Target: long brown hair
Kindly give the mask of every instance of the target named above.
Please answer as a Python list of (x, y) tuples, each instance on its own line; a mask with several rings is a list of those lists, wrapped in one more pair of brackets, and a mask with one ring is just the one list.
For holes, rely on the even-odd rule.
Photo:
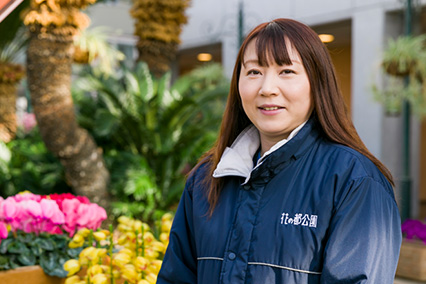
[(211, 215), (216, 205), (223, 186), (223, 178), (213, 178), (212, 175), (226, 147), (230, 146), (239, 134), (251, 123), (243, 109), (238, 88), (238, 82), (244, 55), (247, 46), (252, 40), (256, 40), (256, 50), (260, 65), (268, 65), (268, 59), (273, 60), (279, 65), (292, 64), (285, 44), (288, 42), (298, 51), (309, 79), (314, 108), (313, 113), (319, 123), (325, 137), (333, 142), (347, 146), (356, 150), (370, 159), (379, 169), (393, 186), (394, 185), (392, 176), (388, 169), (376, 158), (372, 155), (361, 140), (349, 116), (340, 90), (337, 81), (334, 67), (327, 49), (313, 30), (302, 23), (289, 19), (278, 19), (261, 24), (255, 28), (248, 34), (239, 51), (236, 61), (231, 82), (230, 90), (218, 138), (215, 145), (203, 156), (204, 163), (208, 163), (209, 172), (204, 178), (204, 183), (207, 187), (208, 200)]

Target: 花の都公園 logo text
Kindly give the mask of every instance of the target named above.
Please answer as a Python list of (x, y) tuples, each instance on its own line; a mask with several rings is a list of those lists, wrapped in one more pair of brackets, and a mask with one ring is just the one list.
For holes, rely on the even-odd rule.
[(312, 215), (301, 213), (297, 213), (293, 215), (295, 216), (288, 214), (290, 213), (282, 213), (281, 216), (280, 220), (282, 225), (289, 225), (298, 226), (311, 227), (316, 228), (317, 226), (318, 215)]

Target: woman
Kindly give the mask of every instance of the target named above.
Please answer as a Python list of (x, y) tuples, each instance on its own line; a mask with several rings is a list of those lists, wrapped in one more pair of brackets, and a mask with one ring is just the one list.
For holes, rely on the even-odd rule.
[(314, 31), (299, 22), (287, 19), (278, 19), (259, 25), (249, 34), (242, 45), (236, 61), (230, 92), (217, 143), (205, 156), (189, 176), (171, 231), (170, 242), (157, 283), (287, 283), (369, 283), (392, 284), (395, 273), (401, 240), (400, 219), (392, 188), (392, 177), (387, 168), (369, 152), (360, 139), (347, 113), (337, 82), (333, 65), (326, 49)]

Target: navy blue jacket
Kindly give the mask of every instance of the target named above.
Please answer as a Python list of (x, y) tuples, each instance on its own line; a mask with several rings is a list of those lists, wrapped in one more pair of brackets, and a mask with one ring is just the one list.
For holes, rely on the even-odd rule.
[(172, 227), (169, 244), (157, 283), (196, 283), (205, 284), (228, 283), (232, 284), (255, 283), (284, 283), (288, 284), (321, 283), (362, 283), (393, 284), (401, 241), (400, 218), (391, 185), (372, 162), (354, 149), (326, 141), (311, 118), (294, 138), (268, 156), (261, 165), (254, 169), (246, 183), (244, 177), (236, 176), (225, 177), (225, 185), (213, 214), (209, 218), (205, 187), (201, 183), (208, 167), (202, 165), (188, 179)]

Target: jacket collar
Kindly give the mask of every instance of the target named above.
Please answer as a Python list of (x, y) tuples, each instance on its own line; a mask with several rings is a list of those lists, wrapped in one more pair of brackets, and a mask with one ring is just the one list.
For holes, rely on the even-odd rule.
[(269, 168), (274, 168), (279, 164), (289, 160), (292, 156), (297, 157), (303, 153), (313, 141), (317, 134), (312, 131), (315, 118), (311, 117), (310, 119), (291, 132), (288, 138), (282, 140), (276, 144), (260, 158), (256, 166), (253, 165), (253, 157), (260, 145), (260, 139), (258, 130), (252, 125), (246, 128), (236, 139), (231, 146), (226, 148), (213, 174), (215, 178), (230, 176), (239, 176), (245, 178), (244, 184), (248, 182), (253, 172), (263, 164)]

